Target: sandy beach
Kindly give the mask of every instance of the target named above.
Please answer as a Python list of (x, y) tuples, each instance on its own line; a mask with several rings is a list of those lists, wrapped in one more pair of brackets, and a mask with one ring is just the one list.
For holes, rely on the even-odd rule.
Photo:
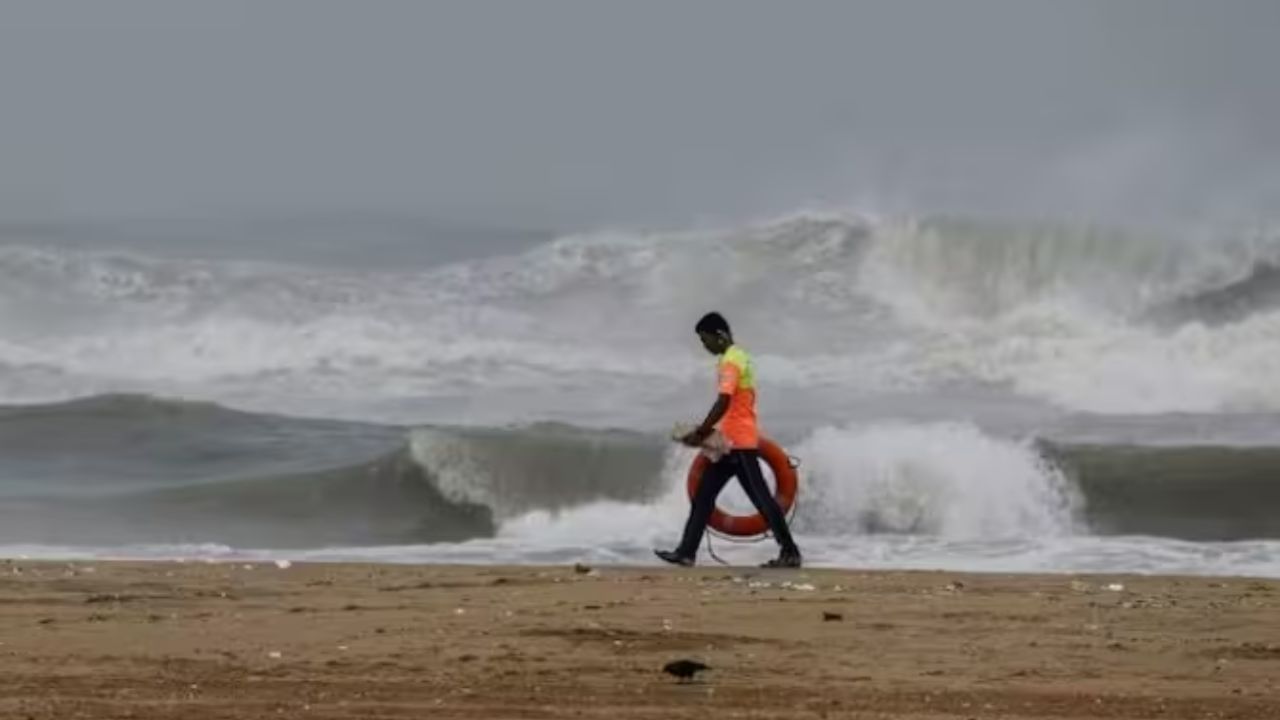
[[(1006, 576), (945, 573), (626, 568), (150, 563), (38, 563), (0, 561), (0, 718), (690, 718), (711, 716), (753, 718), (1280, 718), (1280, 582), (1233, 578)], [(713, 668), (687, 684), (661, 673), (664, 663), (679, 658), (697, 659)]]

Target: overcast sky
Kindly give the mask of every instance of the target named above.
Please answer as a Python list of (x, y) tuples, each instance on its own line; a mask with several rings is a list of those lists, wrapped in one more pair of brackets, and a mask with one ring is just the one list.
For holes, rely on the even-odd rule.
[(859, 2), (563, 1), (381, 1), (0, 0), (0, 217), (11, 220), (110, 217), (170, 217), (347, 210), (402, 213), (460, 221), (570, 228), (602, 224), (679, 224), (771, 214), (811, 205), (1100, 214), (1249, 214), (1280, 207), (1280, 1), (1177, 0), (1035, 1), (960, 0)]

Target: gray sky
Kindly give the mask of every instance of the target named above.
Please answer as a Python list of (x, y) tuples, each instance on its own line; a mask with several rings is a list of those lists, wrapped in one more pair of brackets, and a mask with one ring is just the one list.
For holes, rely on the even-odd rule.
[(808, 205), (1100, 214), (1251, 214), (1280, 206), (1280, 3), (1262, 0), (959, 1), (799, 2), (620, 1), (378, 1), (0, 0), (0, 215), (7, 219), (200, 216), (326, 210), (389, 211), (462, 221), (569, 228), (608, 223), (674, 225), (776, 213)]

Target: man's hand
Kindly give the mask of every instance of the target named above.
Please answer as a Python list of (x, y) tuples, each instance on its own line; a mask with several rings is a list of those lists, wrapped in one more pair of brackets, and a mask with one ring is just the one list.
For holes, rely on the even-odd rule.
[(727, 412), (732, 397), (726, 393), (720, 393), (706, 418), (700, 426), (692, 432), (681, 438), (681, 442), (691, 447), (701, 447)]
[(700, 427), (681, 438), (681, 442), (687, 446), (696, 448), (702, 445), (710, 434), (710, 430)]

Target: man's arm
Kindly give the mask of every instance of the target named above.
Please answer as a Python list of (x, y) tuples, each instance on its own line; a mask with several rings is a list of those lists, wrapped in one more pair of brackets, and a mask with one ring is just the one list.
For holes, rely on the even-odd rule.
[(717, 398), (706, 418), (699, 427), (681, 439), (683, 443), (692, 447), (699, 447), (713, 431), (716, 425), (723, 417), (727, 411), (731, 400), (731, 395), (727, 393), (720, 393)]

